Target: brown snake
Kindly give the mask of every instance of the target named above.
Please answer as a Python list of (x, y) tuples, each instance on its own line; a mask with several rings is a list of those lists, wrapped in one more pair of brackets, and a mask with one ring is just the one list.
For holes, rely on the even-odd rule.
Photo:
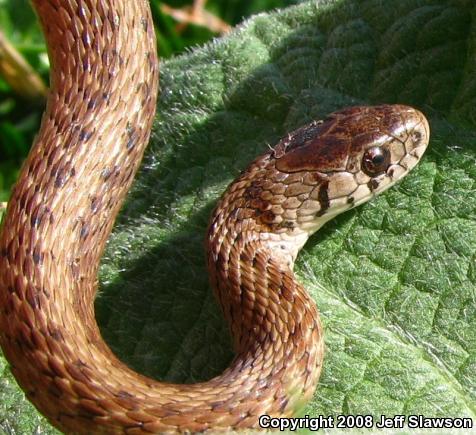
[(292, 416), (312, 396), (319, 377), (323, 355), (322, 329), (315, 304), (291, 272), (296, 255), (309, 236), (335, 215), (362, 203), (391, 186), (418, 162), (430, 138), (428, 124), (423, 114), (407, 106), (354, 107), (332, 114), (326, 120), (312, 123), (287, 135), (273, 148), (255, 160), (227, 190), (213, 213), (207, 236), (207, 255), (211, 281), (231, 329), (237, 355), (225, 373), (204, 383), (181, 385), (159, 382), (136, 373), (120, 362), (103, 342), (94, 318), (93, 300), (96, 292), (98, 264), (116, 215), (138, 167), (149, 136), (156, 103), (158, 72), (154, 31), (147, 0), (33, 0), (47, 39), (52, 66), (51, 89), (42, 125), (10, 200), (0, 239), (0, 343), (15, 376), (28, 397), (53, 425), (68, 433), (146, 433), (257, 428), (259, 415)]

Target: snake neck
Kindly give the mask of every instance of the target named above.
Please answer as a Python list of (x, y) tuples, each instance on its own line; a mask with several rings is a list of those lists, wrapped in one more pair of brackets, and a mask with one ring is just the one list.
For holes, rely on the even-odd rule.
[[(212, 215), (207, 237), (207, 255), (210, 281), (229, 325), (238, 360), (245, 361), (248, 366), (259, 369), (254, 376), (263, 379), (280, 379), (280, 388), (273, 393), (282, 407), (274, 409), (275, 415), (291, 415), (309, 400), (319, 376), (323, 352), (322, 330), (315, 304), (293, 274), (294, 258), (309, 236), (309, 232), (295, 228), (289, 228), (262, 221), (263, 213), (250, 195), (261, 194), (255, 173), (268, 164), (269, 155), (265, 155), (255, 161), (245, 173), (227, 189)], [(274, 361), (272, 368), (267, 361), (272, 354)]]
[(233, 373), (241, 373), (256, 381), (251, 387), (262, 402), (274, 397), (274, 405), (265, 412), (275, 415), (289, 416), (299, 412), (310, 399), (317, 383), (322, 362), (323, 348), (322, 330), (315, 304), (299, 282), (295, 279), (290, 262), (291, 254), (276, 254), (269, 244), (260, 240), (260, 235), (252, 230), (240, 231), (240, 225), (232, 225), (209, 232), (210, 242), (208, 246), (208, 265), (210, 281), (229, 326), (236, 354), (235, 361), (229, 370)]

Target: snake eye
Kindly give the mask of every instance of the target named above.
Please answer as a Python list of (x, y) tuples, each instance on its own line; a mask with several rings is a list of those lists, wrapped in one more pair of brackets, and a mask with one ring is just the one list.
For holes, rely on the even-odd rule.
[(380, 174), (385, 172), (390, 162), (390, 154), (387, 148), (380, 147), (370, 147), (365, 153), (363, 157), (362, 166), (362, 170), (368, 175), (372, 177)]

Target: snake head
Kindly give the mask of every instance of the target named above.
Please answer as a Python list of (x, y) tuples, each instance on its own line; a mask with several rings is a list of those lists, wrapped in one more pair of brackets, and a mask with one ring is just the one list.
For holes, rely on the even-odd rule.
[(410, 107), (401, 105), (383, 105), (374, 107), (362, 106), (352, 107), (331, 114), (322, 121), (315, 121), (288, 134), (272, 149), (253, 162), (229, 188), (216, 209), (211, 229), (211, 234), (219, 234), (218, 228), (229, 219), (239, 222), (241, 228), (258, 228), (261, 239), (265, 238), (280, 248), (286, 246), (292, 260), (310, 235), (333, 217), (366, 201), (387, 189), (404, 176), (417, 164), (426, 149), (429, 138), (428, 122), (422, 113)]
[[(380, 106), (360, 106), (352, 107), (333, 113), (322, 121), (316, 121), (295, 131), (279, 142), (274, 150), (275, 168), (282, 173), (290, 174), (305, 173), (313, 174), (318, 183), (308, 195), (313, 201), (303, 202), (297, 216), (305, 215), (309, 223), (303, 222), (304, 226), (314, 230), (338, 213), (358, 205), (387, 189), (404, 176), (418, 163), (427, 146), (429, 138), (429, 127), (425, 116), (416, 109), (401, 105), (382, 105)], [(312, 215), (323, 218), (319, 220), (308, 218)]]
[(401, 105), (382, 105), (371, 107), (363, 106), (353, 107), (333, 113), (322, 121), (315, 121), (290, 133), (280, 140), (275, 147), (256, 159), (227, 190), (214, 212), (209, 231), (209, 239), (222, 240), (225, 223), (231, 221), (242, 231), (254, 232), (254, 237), (264, 241), (291, 265), (301, 247), (310, 235), (333, 217), (362, 203), (387, 189), (404, 176), (417, 164), (426, 149), (429, 138), (428, 122), (422, 113), (410, 107)]
[(317, 121), (294, 131), (275, 146), (276, 168), (284, 172), (317, 171), (324, 173), (339, 171), (346, 171), (357, 173), (360, 169), (370, 177), (375, 177), (389, 170), (392, 165), (400, 164), (409, 170), (417, 163), (427, 146), (429, 138), (429, 125), (424, 115), (412, 107), (400, 105), (383, 105), (379, 106), (356, 106), (332, 113), (322, 121)]

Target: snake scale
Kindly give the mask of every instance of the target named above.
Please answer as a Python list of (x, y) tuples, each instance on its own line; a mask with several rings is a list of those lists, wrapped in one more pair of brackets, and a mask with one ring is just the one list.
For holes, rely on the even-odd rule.
[(13, 373), (28, 398), (58, 428), (68, 433), (119, 433), (136, 434), (257, 428), (259, 415), (291, 416), (312, 396), (319, 377), (323, 356), (323, 334), (315, 304), (293, 275), (293, 263), (300, 248), (314, 231), (340, 212), (353, 208), (391, 186), (417, 164), (429, 141), (429, 123), (419, 111), (402, 105), (347, 108), (286, 135), (277, 145), (256, 159), (228, 188), (212, 215), (207, 237), (207, 259), (211, 282), (231, 330), (237, 355), (224, 373), (206, 382), (186, 386), (160, 382), (135, 373), (117, 359), (103, 341), (94, 318), (93, 300), (96, 291), (98, 264), (113, 223), (140, 162), (149, 137), (158, 91), (158, 67), (154, 31), (147, 0), (32, 0), (45, 33), (52, 65), (51, 88), (41, 128), (13, 191), (0, 236), (0, 342)]

